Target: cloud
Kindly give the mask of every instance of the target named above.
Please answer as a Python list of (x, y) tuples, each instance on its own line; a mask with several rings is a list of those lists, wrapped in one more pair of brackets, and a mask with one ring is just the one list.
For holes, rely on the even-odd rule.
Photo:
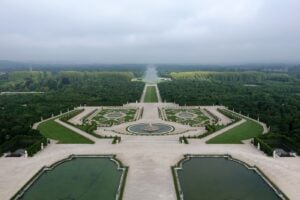
[(177, 0), (154, 0), (150, 1), (130, 0), (116, 0), (112, 1), (94, 0), (83, 1), (79, 0), (0, 0), (0, 59), (66, 62), (141, 62), (148, 63), (171, 62), (194, 63), (230, 63), (253, 62), (298, 62), (300, 58), (298, 54), (300, 50), (300, 15), (298, 11), (300, 7), (300, 2), (296, 0), (192, 0), (185, 1)]

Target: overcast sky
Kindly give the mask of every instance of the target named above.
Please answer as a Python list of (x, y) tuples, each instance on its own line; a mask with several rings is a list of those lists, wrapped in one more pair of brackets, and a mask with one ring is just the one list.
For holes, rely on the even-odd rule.
[(10, 0), (0, 0), (0, 59), (24, 61), (37, 61), (58, 63), (62, 62), (85, 63), (199, 63), (205, 64), (224, 63), (290, 62), (300, 62), (300, 0), (148, 0)]

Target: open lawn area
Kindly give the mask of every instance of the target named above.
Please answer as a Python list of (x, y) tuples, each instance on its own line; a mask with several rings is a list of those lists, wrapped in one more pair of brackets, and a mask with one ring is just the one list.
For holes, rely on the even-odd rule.
[(215, 137), (207, 141), (206, 143), (211, 144), (241, 144), (243, 143), (242, 140), (246, 140), (252, 138), (253, 138), (261, 134), (262, 134), (263, 130), (262, 126), (254, 121), (250, 120), (247, 120), (247, 121), (238, 126), (235, 127), (227, 131), (222, 134)]
[(41, 134), (48, 138), (59, 141), (58, 142), (58, 143), (71, 144), (77, 144), (82, 143), (91, 144), (94, 142), (78, 134), (73, 131), (62, 126), (53, 120), (55, 120), (56, 119), (49, 120), (42, 123), (38, 126), (38, 130), (42, 133)]
[(146, 90), (145, 99), (144, 97), (144, 102), (147, 103), (158, 102), (158, 98), (156, 93), (156, 89), (155, 86), (147, 86)]

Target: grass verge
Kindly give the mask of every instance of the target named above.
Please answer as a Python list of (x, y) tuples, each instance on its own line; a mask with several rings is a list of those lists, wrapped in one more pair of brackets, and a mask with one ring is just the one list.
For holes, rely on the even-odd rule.
[(211, 139), (206, 142), (208, 144), (241, 144), (243, 143), (242, 140), (245, 140), (256, 137), (262, 134), (263, 130), (263, 127), (259, 124), (256, 122), (251, 120), (247, 120), (247, 121), (227, 131), (222, 134), (215, 137)]
[(145, 97), (144, 100), (145, 103), (149, 103), (158, 102), (158, 98), (156, 92), (156, 87), (154, 86), (147, 86), (146, 91)]
[(87, 138), (61, 125), (54, 121), (56, 119), (52, 119), (42, 123), (38, 126), (38, 130), (39, 130), (41, 134), (48, 138), (59, 141), (58, 142), (58, 143), (65, 144), (82, 144), (80, 143), (87, 144), (93, 144), (94, 142)]

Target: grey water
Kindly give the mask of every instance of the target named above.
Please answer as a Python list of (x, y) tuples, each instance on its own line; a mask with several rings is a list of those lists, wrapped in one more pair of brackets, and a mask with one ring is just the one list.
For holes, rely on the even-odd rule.
[(159, 77), (158, 76), (156, 67), (153, 65), (148, 65), (147, 68), (144, 79), (147, 82), (153, 82), (157, 81)]
[(184, 200), (260, 200), (276, 200), (281, 199), (274, 191), (258, 174), (256, 171), (247, 168), (241, 164), (225, 158), (214, 158), (210, 157), (206, 158), (198, 157), (200, 158), (193, 158), (183, 163), (183, 169), (177, 171), (181, 188), (183, 192)]
[(70, 199), (91, 200), (96, 199), (115, 200), (120, 182), (122, 173), (118, 168), (115, 162), (111, 161), (110, 158), (86, 157), (79, 158), (75, 158), (69, 161), (65, 161), (57, 166), (52, 170), (43, 172), (41, 176), (33, 183), (21, 198), (17, 200), (65, 200)]

